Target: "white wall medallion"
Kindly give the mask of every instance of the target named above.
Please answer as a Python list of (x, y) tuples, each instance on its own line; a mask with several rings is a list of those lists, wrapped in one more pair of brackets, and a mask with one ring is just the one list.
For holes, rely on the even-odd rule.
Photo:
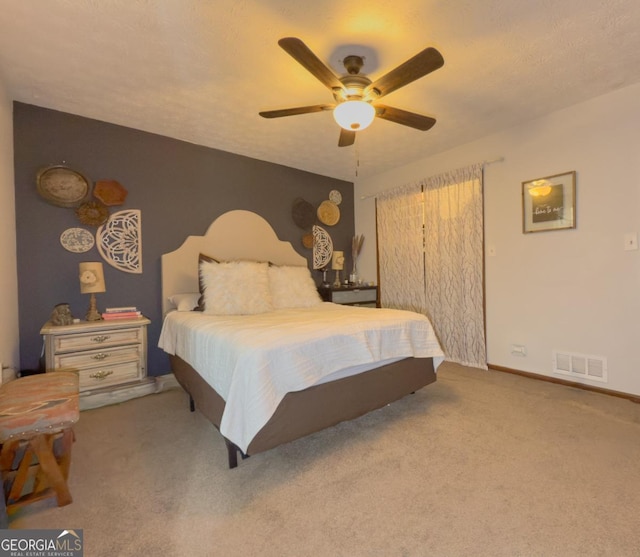
[(98, 250), (105, 261), (114, 267), (125, 272), (142, 274), (141, 243), (141, 210), (123, 210), (112, 214), (107, 222), (98, 228), (96, 236)]
[(333, 253), (333, 244), (330, 236), (325, 229), (319, 226), (315, 225), (312, 227), (313, 239), (313, 269), (323, 269), (328, 266), (331, 261)]
[(95, 242), (93, 235), (90, 231), (82, 228), (74, 227), (63, 231), (60, 237), (60, 243), (66, 250), (75, 253), (83, 253), (89, 251), (94, 246)]
[(337, 190), (331, 190), (329, 194), (329, 200), (339, 206), (342, 201), (342, 194)]

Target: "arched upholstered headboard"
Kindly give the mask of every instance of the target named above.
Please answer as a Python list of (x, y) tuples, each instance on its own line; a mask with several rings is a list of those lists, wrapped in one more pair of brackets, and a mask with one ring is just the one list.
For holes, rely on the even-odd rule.
[(168, 298), (174, 294), (194, 292), (198, 292), (198, 257), (201, 252), (222, 261), (244, 260), (267, 261), (280, 265), (307, 266), (307, 260), (295, 251), (290, 242), (279, 240), (274, 230), (264, 218), (253, 212), (244, 210), (234, 210), (223, 214), (214, 221), (203, 236), (189, 236), (179, 248), (161, 256), (161, 262), (163, 315), (173, 308)]

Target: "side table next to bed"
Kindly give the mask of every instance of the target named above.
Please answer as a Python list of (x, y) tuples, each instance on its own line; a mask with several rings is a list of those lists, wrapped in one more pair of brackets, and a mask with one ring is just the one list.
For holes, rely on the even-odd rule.
[(324, 301), (347, 305), (353, 305), (371, 307), (377, 307), (377, 286), (354, 286), (345, 286), (324, 288), (320, 287), (318, 291)]
[(129, 399), (155, 392), (155, 380), (147, 376), (147, 327), (150, 322), (146, 317), (131, 319), (83, 321), (69, 325), (53, 325), (48, 321), (40, 331), (43, 336), (46, 371), (73, 371), (79, 374), (80, 410), (122, 402)]

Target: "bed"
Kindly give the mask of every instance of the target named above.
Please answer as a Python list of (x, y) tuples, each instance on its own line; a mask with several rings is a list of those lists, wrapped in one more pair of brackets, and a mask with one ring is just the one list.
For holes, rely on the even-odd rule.
[(268, 222), (253, 212), (237, 210), (219, 216), (203, 236), (189, 236), (178, 249), (162, 256), (162, 290), (164, 319), (159, 345), (169, 356), (173, 374), (189, 396), (191, 409), (200, 411), (224, 436), (230, 469), (238, 465), (238, 455), (244, 458), (273, 448), (382, 407), (436, 381), (436, 369), (444, 357), (429, 321), (422, 315), (394, 310), (343, 306), (321, 301), (304, 257), (297, 253), (289, 242), (280, 241)]

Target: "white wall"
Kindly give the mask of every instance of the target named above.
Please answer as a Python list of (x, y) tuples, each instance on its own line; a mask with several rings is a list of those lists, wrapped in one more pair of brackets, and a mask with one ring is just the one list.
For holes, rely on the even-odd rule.
[[(624, 251), (624, 234), (632, 232), (640, 233), (640, 85), (635, 85), (533, 121), (372, 178), (358, 180), (356, 184), (356, 233), (364, 233), (367, 239), (359, 268), (365, 280), (375, 279), (375, 223), (374, 200), (360, 198), (405, 183), (477, 162), (503, 157), (505, 161), (485, 166), (485, 246), (495, 246), (496, 256), (486, 258), (487, 347), (489, 364), (567, 379), (552, 372), (552, 351), (556, 349), (605, 357), (608, 361), (608, 383), (583, 380), (587, 384), (627, 393), (640, 394), (640, 332), (637, 322), (640, 312), (640, 251)], [(572, 170), (577, 171), (577, 229), (527, 234), (522, 234), (521, 182)], [(527, 355), (522, 358), (511, 354), (511, 344), (526, 345)]]
[(0, 259), (1, 263), (0, 270), (0, 363), (19, 369), (18, 297), (17, 274), (15, 202), (14, 179), (13, 144), (13, 126), (12, 103), (0, 81)]

